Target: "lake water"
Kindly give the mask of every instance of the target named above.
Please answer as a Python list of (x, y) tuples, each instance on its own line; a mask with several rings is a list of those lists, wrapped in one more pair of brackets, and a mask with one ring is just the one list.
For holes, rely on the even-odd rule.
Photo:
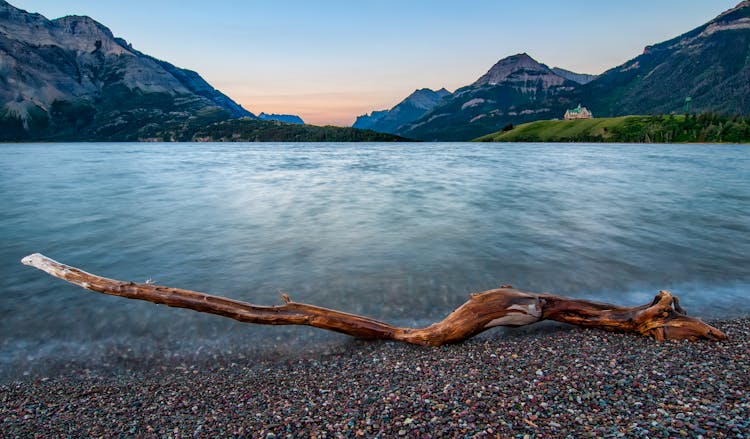
[(259, 327), (207, 315), (87, 292), (20, 264), (20, 258), (35, 251), (94, 273), (123, 280), (146, 281), (223, 295), (259, 304), (278, 304), (280, 290), (296, 300), (363, 314), (405, 325), (422, 325), (439, 319), (466, 300), (469, 294), (507, 284), (531, 291), (544, 291), (629, 305), (647, 303), (660, 288), (674, 291), (690, 314), (711, 317), (750, 315), (750, 150), (747, 146), (711, 145), (467, 144), (124, 144), (0, 144), (0, 373), (10, 377), (28, 365), (68, 356), (97, 361), (112, 345), (142, 353), (156, 349), (167, 355), (184, 350), (222, 350), (251, 345), (260, 350), (298, 344), (315, 351), (316, 342), (331, 337), (311, 328)]

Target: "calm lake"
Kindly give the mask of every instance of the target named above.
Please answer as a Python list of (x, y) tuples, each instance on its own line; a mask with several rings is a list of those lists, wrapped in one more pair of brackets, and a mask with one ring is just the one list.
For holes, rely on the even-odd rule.
[(0, 144), (0, 376), (19, 374), (19, 368), (65, 356), (96, 362), (114, 345), (137, 353), (226, 350), (241, 346), (272, 350), (295, 343), (315, 351), (317, 341), (347, 342), (310, 328), (259, 327), (203, 314), (86, 292), (19, 263), (22, 257), (35, 251), (93, 273), (124, 280), (144, 281), (214, 293), (259, 304), (280, 304), (279, 292), (286, 292), (295, 300), (363, 314), (405, 325), (421, 325), (440, 319), (475, 292), (510, 284), (520, 288), (632, 305), (648, 302), (660, 288), (678, 294), (689, 313), (707, 318), (750, 315), (750, 149), (746, 146), (710, 145), (472, 144), (467, 143), (379, 144), (108, 144)]

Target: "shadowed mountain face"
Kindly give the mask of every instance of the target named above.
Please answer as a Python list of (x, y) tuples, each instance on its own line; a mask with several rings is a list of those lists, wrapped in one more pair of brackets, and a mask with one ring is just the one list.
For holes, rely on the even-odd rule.
[[(708, 23), (674, 39), (648, 47), (637, 57), (598, 76), (574, 73), (560, 68), (550, 69), (525, 54), (518, 54), (501, 60), (473, 84), (461, 88), (415, 120), (397, 127), (394, 132), (400, 135), (421, 140), (468, 140), (497, 131), (510, 124), (515, 125), (536, 120), (561, 118), (566, 110), (582, 103), (597, 116), (618, 116), (632, 114), (653, 115), (685, 112), (689, 96), (689, 112), (715, 112), (731, 115), (750, 115), (750, 1), (746, 0)], [(382, 126), (373, 123), (372, 129), (381, 130)]]
[(89, 140), (138, 140), (148, 138), (167, 126), (166, 134), (162, 131), (159, 136), (169, 141), (171, 127), (218, 121), (234, 117), (255, 117), (235, 102), (209, 85), (195, 72), (182, 69), (139, 52), (122, 39), (115, 38), (109, 29), (89, 17), (69, 16), (53, 20), (18, 9), (0, 0), (0, 140), (48, 139)]
[(377, 111), (364, 115), (358, 117), (353, 126), (354, 128), (369, 129), (381, 132), (392, 133), (398, 132), (399, 128), (418, 119), (436, 106), (445, 98), (451, 95), (445, 88), (435, 91), (427, 88), (423, 88), (414, 92), (398, 104), (389, 110)]
[(553, 67), (552, 70), (557, 75), (582, 85), (586, 84), (592, 81), (597, 78), (597, 75), (576, 73), (562, 68), (557, 67)]

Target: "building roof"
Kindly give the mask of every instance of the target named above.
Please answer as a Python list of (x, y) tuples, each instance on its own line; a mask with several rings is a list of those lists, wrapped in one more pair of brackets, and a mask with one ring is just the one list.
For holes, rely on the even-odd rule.
[(580, 113), (587, 109), (579, 104), (576, 108), (572, 109), (569, 109), (568, 112), (573, 113)]

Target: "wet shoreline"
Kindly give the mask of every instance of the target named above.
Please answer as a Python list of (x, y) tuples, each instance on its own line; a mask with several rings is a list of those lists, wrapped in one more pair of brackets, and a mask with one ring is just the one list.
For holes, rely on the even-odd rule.
[(87, 369), (83, 358), (53, 376), (29, 376), (0, 386), (0, 429), (11, 438), (31, 435), (208, 437), (215, 436), (254, 437), (433, 437), (438, 436), (513, 437), (585, 436), (610, 437), (741, 437), (750, 433), (750, 377), (750, 318), (711, 322), (730, 336), (727, 342), (656, 342), (645, 337), (554, 325), (521, 331), (499, 331), (455, 345), (432, 349), (395, 343), (334, 339), (297, 351), (280, 349), (262, 358), (252, 356), (251, 350), (188, 356), (154, 355), (147, 358), (120, 358), (118, 367)]

